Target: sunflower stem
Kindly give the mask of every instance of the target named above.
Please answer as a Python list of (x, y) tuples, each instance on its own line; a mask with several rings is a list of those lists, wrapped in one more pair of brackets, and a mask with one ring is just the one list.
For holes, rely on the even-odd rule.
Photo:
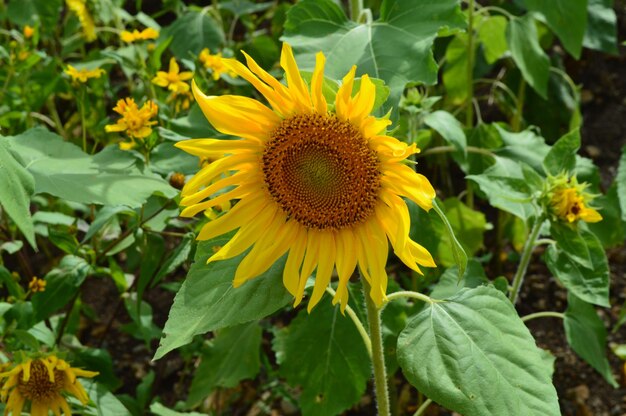
[(378, 409), (378, 416), (390, 416), (389, 395), (388, 391), (386, 370), (383, 351), (380, 310), (371, 298), (370, 294), (371, 288), (368, 282), (362, 276), (361, 281), (362, 281), (367, 313), (367, 317), (372, 345), (372, 361), (374, 377), (376, 398)]
[(523, 249), (522, 256), (512, 284), (511, 290), (509, 298), (514, 306), (516, 302), (519, 294), (519, 292), (527, 270), (538, 235), (545, 218), (542, 216), (535, 221), (529, 237), (526, 241), (525, 245)]
[(363, 0), (350, 0), (350, 15), (351, 19), (355, 22), (358, 22), (362, 12), (363, 8)]
[(560, 312), (550, 311), (541, 311), (543, 312), (538, 312), (527, 315), (521, 318), (522, 321), (525, 322), (535, 319), (545, 317), (550, 317), (563, 319), (565, 318), (565, 314)]

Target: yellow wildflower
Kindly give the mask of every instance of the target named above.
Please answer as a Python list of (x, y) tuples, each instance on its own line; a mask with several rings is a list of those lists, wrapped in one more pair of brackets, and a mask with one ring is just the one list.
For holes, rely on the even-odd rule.
[(71, 77), (74, 82), (86, 83), (89, 79), (94, 78), (100, 78), (105, 72), (102, 68), (89, 69), (77, 69), (71, 65), (68, 65), (67, 69), (64, 70), (65, 73)]
[(125, 151), (135, 146), (135, 139), (142, 139), (150, 135), (153, 132), (151, 126), (158, 122), (149, 120), (156, 116), (158, 111), (158, 106), (153, 102), (149, 100), (144, 103), (140, 110), (133, 98), (127, 98), (118, 101), (113, 110), (122, 116), (115, 124), (105, 126), (106, 132), (118, 132), (125, 131), (132, 140), (128, 143), (120, 143), (120, 147)]
[(23, 29), (23, 34), (26, 39), (30, 39), (33, 35), (35, 30), (34, 29), (34, 28), (28, 25), (26, 25)]
[(237, 74), (226, 66), (223, 61), (222, 54), (220, 53), (214, 55), (210, 54), (209, 49), (205, 48), (200, 52), (199, 58), (200, 62), (208, 69), (212, 70), (212, 76), (214, 80), (218, 80), (224, 72), (228, 75), (233, 78), (237, 77)]
[(22, 363), (14, 365), (10, 370), (0, 373), (0, 380), (7, 378), (1, 388), (0, 398), (2, 402), (6, 403), (5, 410), (5, 416), (11, 414), (15, 416), (21, 415), (26, 401), (30, 403), (30, 416), (47, 416), (50, 410), (56, 415), (60, 416), (62, 411), (65, 416), (73, 414), (63, 394), (69, 393), (85, 404), (89, 403), (89, 399), (83, 387), (76, 377), (95, 377), (98, 373), (70, 367), (68, 363), (52, 354), (43, 358), (29, 359)]
[(178, 113), (183, 110), (188, 110), (193, 100), (193, 94), (189, 91), (185, 91), (180, 93), (176, 92), (172, 92), (168, 98), (167, 98), (166, 102), (171, 105), (173, 102), (175, 112)]
[(136, 41), (144, 40), (157, 39), (159, 35), (158, 31), (152, 28), (147, 28), (140, 32), (136, 29), (131, 32), (127, 31), (122, 31), (120, 35), (121, 40), (127, 43), (132, 43)]
[(47, 282), (45, 280), (37, 278), (35, 275), (29, 283), (29, 286), (28, 286), (31, 292), (35, 293), (37, 292), (41, 292), (45, 291)]
[(567, 179), (563, 177), (555, 179), (555, 184), (550, 193), (550, 203), (553, 214), (560, 219), (571, 223), (580, 220), (590, 223), (598, 222), (602, 220), (602, 216), (594, 209), (587, 206), (587, 204), (593, 197), (584, 191), (587, 186), (587, 183), (579, 184), (575, 178)]
[(86, 0), (66, 0), (66, 3), (69, 9), (73, 11), (77, 16), (79, 20), (86, 40), (89, 42), (96, 40), (95, 24), (93, 19), (87, 8)]
[(190, 85), (184, 82), (193, 78), (193, 73), (188, 71), (180, 72), (179, 66), (174, 58), (171, 58), (168, 72), (162, 71), (158, 71), (156, 76), (152, 79), (152, 83), (164, 88), (167, 87), (168, 89), (177, 93), (183, 93), (190, 90)]

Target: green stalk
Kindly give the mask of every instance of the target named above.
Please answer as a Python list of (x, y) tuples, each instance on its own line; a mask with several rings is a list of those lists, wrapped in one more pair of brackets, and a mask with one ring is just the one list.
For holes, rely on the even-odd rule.
[(81, 87), (80, 110), (81, 121), (82, 137), (82, 146), (85, 153), (87, 152), (87, 140), (86, 136), (87, 132), (85, 122), (85, 86), (81, 84), (80, 89)]
[(473, 84), (474, 56), (474, 15), (475, 0), (469, 0), (468, 9), (468, 27), (467, 31), (468, 37), (467, 66), (467, 91), (466, 126), (469, 128), (473, 126), (474, 113), (473, 102), (474, 89)]
[(355, 21), (353, 22), (358, 22), (359, 18), (361, 15), (363, 8), (363, 0), (350, 0), (350, 14), (351, 20)]
[(562, 313), (553, 311), (545, 311), (541, 312), (538, 312), (527, 315), (521, 318), (522, 321), (525, 322), (535, 319), (545, 317), (550, 317), (564, 319), (565, 317), (566, 316)]
[(535, 221), (529, 237), (526, 241), (522, 254), (522, 257), (514, 278), (509, 298), (515, 306), (519, 293), (522, 284), (527, 270), (538, 235), (545, 218), (542, 216)]
[(378, 409), (378, 416), (390, 416), (389, 396), (387, 384), (387, 378), (383, 350), (380, 310), (375, 304), (370, 295), (371, 288), (368, 282), (362, 276), (361, 281), (362, 281), (367, 313), (367, 317), (372, 347), (372, 361), (374, 377), (376, 398)]

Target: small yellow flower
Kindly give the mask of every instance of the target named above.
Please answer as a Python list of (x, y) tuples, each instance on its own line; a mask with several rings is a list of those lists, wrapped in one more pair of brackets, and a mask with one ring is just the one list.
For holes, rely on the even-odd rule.
[(190, 85), (184, 82), (193, 78), (193, 73), (188, 71), (180, 72), (179, 66), (174, 58), (171, 58), (168, 72), (162, 71), (158, 71), (156, 76), (152, 79), (152, 83), (164, 88), (167, 87), (168, 89), (177, 93), (183, 93), (190, 90)]
[(66, 0), (66, 3), (69, 9), (73, 11), (77, 16), (80, 22), (86, 40), (89, 42), (96, 40), (95, 24), (93, 19), (87, 8), (86, 0)]
[(89, 79), (94, 78), (99, 78), (106, 72), (100, 68), (90, 69), (92, 70), (86, 69), (77, 69), (70, 64), (64, 72), (71, 77), (73, 82), (86, 83)]
[(564, 177), (555, 179), (555, 184), (550, 193), (550, 203), (553, 214), (561, 220), (571, 223), (580, 220), (590, 223), (598, 222), (602, 220), (602, 216), (594, 209), (587, 206), (587, 204), (593, 197), (584, 191), (587, 186), (586, 183), (579, 184), (575, 177), (568, 180)]
[(31, 54), (30, 51), (27, 50), (23, 50), (18, 53), (18, 60), (22, 61), (26, 60)]
[(205, 48), (200, 52), (199, 58), (200, 62), (208, 69), (212, 70), (212, 76), (214, 80), (218, 80), (224, 72), (233, 78), (237, 77), (236, 73), (228, 68), (224, 63), (221, 53), (216, 54), (214, 55), (210, 54), (209, 49)]
[(118, 101), (113, 110), (122, 116), (115, 124), (105, 126), (106, 132), (120, 132), (125, 131), (132, 140), (130, 143), (121, 143), (120, 146), (123, 150), (127, 150), (135, 146), (135, 139), (142, 139), (150, 135), (153, 132), (151, 126), (158, 122), (150, 119), (156, 116), (158, 111), (158, 106), (150, 100), (146, 101), (140, 109), (132, 98), (127, 98)]
[(193, 103), (193, 94), (189, 91), (179, 93), (177, 92), (172, 92), (168, 98), (167, 98), (166, 102), (171, 105), (173, 102), (175, 112), (178, 113), (183, 110), (188, 110), (190, 107), (192, 101)]
[(2, 402), (6, 403), (4, 415), (20, 416), (26, 402), (30, 403), (30, 416), (47, 416), (50, 410), (56, 415), (60, 416), (62, 412), (65, 416), (73, 414), (63, 394), (70, 394), (76, 397), (82, 404), (87, 404), (89, 399), (83, 387), (76, 377), (95, 377), (98, 373), (70, 367), (68, 363), (54, 355), (51, 355), (43, 358), (29, 359), (22, 363), (14, 365), (10, 370), (0, 373), (0, 380), (5, 379), (0, 391), (0, 398)]
[(34, 28), (28, 25), (26, 25), (23, 29), (23, 34), (26, 39), (30, 39), (33, 35), (35, 30), (34, 29)]
[(131, 32), (129, 31), (122, 31), (120, 35), (121, 40), (127, 43), (132, 43), (136, 41), (144, 40), (157, 39), (159, 35), (158, 31), (152, 28), (147, 28), (140, 32), (136, 29)]
[(45, 280), (37, 278), (35, 275), (29, 283), (29, 286), (28, 286), (31, 292), (35, 293), (37, 292), (41, 292), (45, 291), (47, 282)]

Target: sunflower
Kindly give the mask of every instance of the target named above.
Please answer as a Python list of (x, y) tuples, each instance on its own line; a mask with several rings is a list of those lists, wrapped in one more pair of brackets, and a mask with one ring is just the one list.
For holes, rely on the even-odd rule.
[(0, 373), (0, 379), (7, 378), (1, 388), (0, 398), (2, 402), (6, 403), (5, 416), (10, 413), (14, 416), (20, 416), (26, 402), (30, 402), (30, 416), (47, 416), (50, 410), (56, 415), (72, 415), (71, 410), (63, 394), (68, 393), (74, 396), (84, 404), (88, 403), (89, 399), (77, 377), (95, 377), (98, 373), (70, 367), (68, 363), (54, 355), (51, 355), (43, 358), (29, 359), (22, 363), (14, 365), (10, 370)]
[(552, 189), (549, 193), (551, 210), (553, 215), (560, 220), (572, 223), (580, 220), (590, 223), (598, 222), (602, 220), (602, 216), (594, 209), (587, 205), (593, 199), (593, 195), (588, 194), (585, 190), (589, 184), (583, 183), (578, 183), (576, 177), (568, 178), (565, 175), (550, 179), (553, 183)]
[(431, 209), (435, 192), (429, 181), (401, 161), (419, 150), (384, 134), (391, 121), (370, 115), (375, 101), (375, 86), (366, 74), (362, 76), (358, 90), (354, 96), (356, 65), (349, 71), (338, 90), (334, 102), (329, 104), (322, 92), (325, 57), (321, 52), (316, 55), (316, 63), (309, 87), (302, 78), (289, 45), (283, 44), (280, 63), (285, 72), (286, 86), (274, 78), (246, 54), (247, 67), (234, 59), (224, 59), (225, 66), (250, 83), (267, 99), (271, 108), (253, 99), (235, 95), (205, 96), (194, 83), (193, 92), (208, 121), (220, 132), (241, 138), (237, 140), (195, 139), (178, 142), (177, 146), (194, 155), (214, 160), (195, 175), (182, 189), (182, 216), (190, 217), (231, 200), (239, 200), (228, 212), (203, 226), (197, 238), (204, 241), (238, 228), (232, 239), (210, 258), (209, 262), (232, 258), (251, 248), (236, 270), (233, 285), (237, 287), (267, 270), (278, 259), (288, 252), (283, 274), (284, 286), (295, 298), (294, 307), (301, 302), (308, 277), (316, 270), (315, 284), (308, 305), (309, 311), (320, 301), (335, 268), (339, 281), (333, 304), (340, 303), (343, 311), (348, 301), (347, 283), (358, 264), (362, 276), (371, 284), (370, 296), (379, 307), (386, 299), (388, 240), (397, 256), (410, 268), (421, 274), (419, 266), (436, 267), (432, 257), (426, 249), (409, 238), (410, 221), (408, 208), (402, 197), (407, 197), (425, 210)]

